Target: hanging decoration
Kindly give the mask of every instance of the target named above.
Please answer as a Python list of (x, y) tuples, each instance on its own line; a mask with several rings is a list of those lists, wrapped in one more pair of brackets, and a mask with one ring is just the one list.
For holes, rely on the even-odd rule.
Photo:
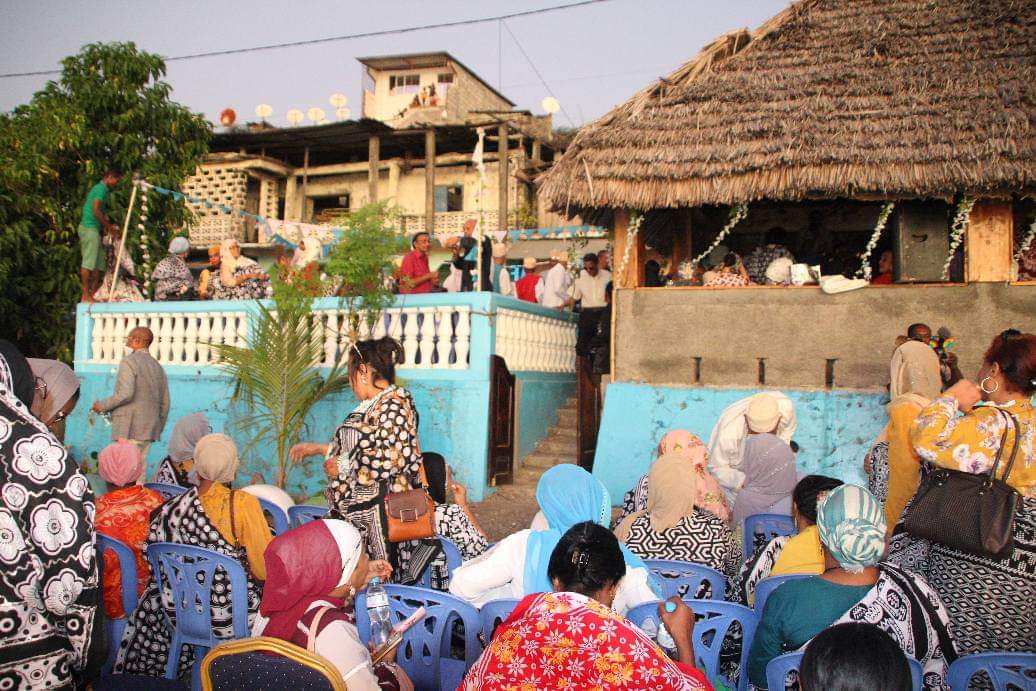
[(1017, 265), (1021, 266), (1023, 258), (1026, 252), (1036, 241), (1036, 218), (1035, 216), (1025, 235), (1022, 239), (1014, 256), (1014, 260)]
[(148, 198), (147, 189), (144, 182), (140, 181), (140, 214), (137, 226), (139, 233), (139, 245), (141, 252), (141, 276), (139, 277), (144, 288), (145, 294), (150, 294), (150, 278), (152, 271), (152, 265), (146, 226), (148, 218)]
[(739, 203), (730, 208), (727, 222), (710, 245), (700, 254), (691, 260), (682, 262), (678, 268), (679, 275), (689, 278), (693, 273), (694, 267), (707, 257), (715, 248), (719, 246), (729, 233), (733, 230), (735, 226), (747, 216), (748, 205), (744, 203)]
[(631, 255), (632, 250), (644, 219), (644, 214), (633, 210), (630, 214), (630, 220), (627, 232), (626, 242), (622, 259), (614, 276), (623, 277)]
[(871, 257), (874, 250), (881, 236), (890, 215), (895, 206), (894, 202), (889, 201), (885, 203), (879, 213), (875, 228), (863, 252), (860, 256), (861, 262), (861, 267), (855, 272), (855, 277), (870, 281), (872, 276)]
[(955, 215), (952, 222), (950, 234), (950, 244), (948, 254), (942, 270), (941, 280), (948, 281), (950, 268), (952, 262), (958, 248), (963, 240), (964, 236), (969, 224), (970, 213), (975, 203), (975, 199), (963, 196), (956, 206)]

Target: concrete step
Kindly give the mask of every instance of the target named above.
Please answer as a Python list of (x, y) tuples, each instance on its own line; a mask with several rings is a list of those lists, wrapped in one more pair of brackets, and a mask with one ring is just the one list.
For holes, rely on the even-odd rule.
[(578, 423), (578, 412), (575, 408), (571, 409), (558, 409), (557, 426), (566, 428), (575, 429)]
[(570, 398), (565, 401), (565, 403), (559, 406), (558, 410), (572, 410), (574, 411), (578, 409), (578, 401), (574, 398)]
[(522, 469), (537, 469), (541, 471), (548, 469), (560, 463), (569, 462), (573, 462), (575, 458), (575, 454), (566, 454), (562, 455), (542, 453), (538, 450), (526, 458), (522, 465)]
[(575, 437), (567, 438), (548, 436), (539, 443), (534, 453), (540, 453), (548, 455), (561, 455), (574, 457), (578, 450), (576, 439)]
[(578, 434), (576, 427), (553, 426), (548, 429), (547, 438), (572, 440), (574, 444)]

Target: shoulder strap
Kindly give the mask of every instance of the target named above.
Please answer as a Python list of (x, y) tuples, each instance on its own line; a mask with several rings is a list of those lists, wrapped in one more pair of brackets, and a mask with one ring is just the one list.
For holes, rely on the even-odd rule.
[(235, 519), (235, 512), (234, 508), (235, 504), (234, 500), (237, 490), (231, 489), (230, 491), (229, 504), (230, 528), (233, 541), (232, 544), (233, 547), (238, 547), (238, 539), (236, 534)]
[(312, 620), (308, 628), (306, 650), (311, 653), (315, 653), (316, 640), (319, 630), (319, 624), (324, 615), (333, 608), (325, 605), (319, 608)]
[[(1014, 440), (1010, 457), (1008, 463), (1001, 480), (1006, 483), (1010, 474), (1017, 456), (1022, 431), (1018, 421), (1014, 414), (1007, 411), (1000, 411), (1004, 413), (1011, 422), (1014, 429)], [(1005, 425), (1004, 437), (1000, 452), (1002, 454), (1002, 450), (1003, 443), (1006, 443), (1007, 430), (1007, 426)]]

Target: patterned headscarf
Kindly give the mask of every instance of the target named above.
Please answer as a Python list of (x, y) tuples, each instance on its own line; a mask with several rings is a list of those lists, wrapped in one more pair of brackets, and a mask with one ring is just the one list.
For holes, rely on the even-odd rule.
[(881, 505), (867, 489), (856, 485), (846, 484), (832, 490), (826, 499), (818, 508), (817, 525), (821, 541), (843, 569), (858, 574), (864, 567), (876, 565), (881, 559), (885, 549), (886, 521)]

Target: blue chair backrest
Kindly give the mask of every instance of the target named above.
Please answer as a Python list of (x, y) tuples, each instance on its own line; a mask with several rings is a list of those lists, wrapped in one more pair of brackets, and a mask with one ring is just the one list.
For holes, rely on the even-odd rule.
[[(767, 687), (768, 691), (782, 691), (789, 686), (793, 688), (799, 688), (797, 673), (800, 669), (803, 652), (795, 651), (775, 657), (767, 664), (766, 671)], [(913, 691), (921, 691), (923, 687), (923, 668), (917, 660), (907, 656), (907, 661), (910, 668)], [(794, 672), (795, 674), (792, 680), (787, 679), (787, 675)], [(967, 687), (961, 687), (963, 691)], [(792, 684), (787, 683), (791, 680)]]
[[(449, 577), (451, 578), (454, 571), (461, 566), (463, 562), (463, 558), (458, 547), (450, 540), (444, 537), (440, 536), (438, 538), (446, 559)], [(421, 587), (431, 589), (432, 587), (432, 572), (431, 563), (430, 561), (415, 584)]]
[(662, 596), (665, 600), (673, 596), (690, 599), (706, 599), (721, 600), (725, 598), (726, 577), (718, 571), (702, 565), (673, 560), (644, 560), (646, 568), (658, 579), (664, 590)]
[(188, 489), (177, 485), (153, 482), (151, 483), (145, 483), (144, 486), (159, 493), (167, 500), (173, 497), (178, 496), (186, 492)]
[(811, 574), (782, 574), (784, 575), (770, 576), (763, 579), (757, 583), (754, 593), (754, 609), (761, 619), (767, 599), (778, 587), (786, 582), (811, 577)]
[(296, 505), (289, 508), (288, 515), (290, 526), (294, 528), (307, 523), (312, 520), (324, 517), (328, 512), (328, 507), (324, 506), (302, 505)]
[(947, 677), (948, 684), (953, 691), (966, 691), (971, 677), (980, 672), (985, 672), (991, 681), (995, 691), (1020, 690), (1031, 691), (1036, 689), (1036, 653), (1006, 652), (985, 652), (960, 657), (950, 665)]
[(507, 598), (500, 599), (495, 599), (485, 603), (479, 610), (483, 640), (484, 643), (487, 647), (491, 641), (497, 627), (503, 621), (508, 618), (519, 602), (519, 599)]
[(268, 517), (272, 525), (272, 531), (275, 537), (284, 533), (289, 529), (289, 518), (287, 513), (278, 505), (268, 500), (257, 497), (264, 514)]
[(791, 516), (783, 514), (763, 513), (748, 516), (744, 521), (743, 540), (745, 561), (750, 560), (756, 549), (757, 535), (761, 535), (763, 544), (778, 536), (790, 536), (798, 533)]
[[(747, 691), (748, 685), (747, 666), (749, 653), (758, 622), (755, 612), (742, 605), (722, 601), (685, 599), (685, 603), (695, 612), (696, 620), (693, 633), (696, 664), (711, 679), (720, 677), (728, 687)], [(731, 628), (738, 623), (742, 634), (739, 661), (739, 676), (736, 684), (722, 675), (720, 668), (720, 655), (724, 640), (732, 634)], [(642, 604), (630, 609), (626, 616), (629, 621), (647, 632), (658, 631), (658, 601)]]
[[(190, 545), (160, 542), (148, 545), (146, 551), (155, 581), (161, 593), (166, 587), (172, 592), (175, 620), (170, 650), (180, 651), (183, 645), (195, 645), (196, 669), (200, 668), (201, 656), (199, 648), (208, 649), (225, 639), (217, 638), (213, 629), (211, 606), (213, 584), (218, 568), (229, 579), (233, 632), (235, 639), (249, 636), (247, 579), (243, 567), (236, 559), (214, 551)], [(179, 655), (170, 654), (165, 678), (176, 679), (178, 670)]]
[[(482, 651), (479, 635), (481, 626), (478, 610), (466, 601), (445, 593), (418, 587), (389, 584), (385, 586), (392, 611), (394, 624), (400, 622), (422, 605), (427, 610), (424, 618), (408, 630), (397, 651), (396, 659), (418, 689), (457, 689), (468, 668), (475, 663)], [(367, 615), (365, 590), (356, 597), (357, 629), (362, 642), (370, 639), (370, 623)], [(463, 640), (464, 659), (453, 657), (453, 642)], [(458, 636), (457, 624), (463, 625), (463, 636)]]
[(129, 618), (138, 604), (137, 587), (137, 572), (135, 555), (130, 547), (121, 541), (98, 532), (97, 537), (97, 550), (99, 559), (103, 559), (103, 555), (106, 550), (112, 550), (118, 559), (121, 581), (121, 597), (123, 609), (126, 615), (124, 618), (106, 618), (110, 642), (108, 658), (102, 669), (103, 674), (110, 673), (115, 661), (121, 639)]

